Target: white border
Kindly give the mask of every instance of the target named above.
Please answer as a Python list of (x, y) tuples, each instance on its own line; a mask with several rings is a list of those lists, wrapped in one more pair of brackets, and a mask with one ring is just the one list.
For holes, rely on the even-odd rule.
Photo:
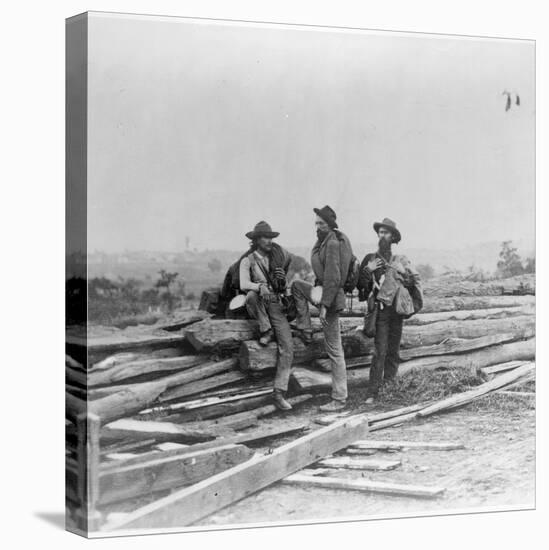
[[(338, 2), (282, 0), (267, 2), (236, 0), (127, 1), (63, 0), (53, 3), (20, 0), (2, 6), (2, 107), (3, 159), (1, 164), (4, 198), (2, 202), (3, 268), (2, 332), (3, 338), (3, 487), (3, 537), (8, 548), (18, 545), (79, 548), (90, 543), (54, 525), (64, 510), (63, 419), (64, 411), (63, 362), (64, 316), (63, 306), (64, 284), (64, 18), (89, 10), (164, 14), (242, 20), (458, 34), (536, 39), (538, 116), (537, 138), (537, 253), (538, 281), (547, 280), (546, 255), (541, 248), (547, 223), (542, 214), (548, 211), (544, 186), (547, 121), (543, 98), (549, 97), (547, 82), (548, 35), (542, 2), (521, 0), (439, 2), (434, 1)], [(148, 548), (152, 545), (181, 549), (181, 545), (220, 548), (310, 547), (319, 548), (363, 547), (404, 548), (536, 548), (543, 545), (542, 519), (547, 518), (547, 452), (546, 399), (538, 399), (538, 487), (536, 511), (477, 514), (264, 529), (229, 530), (172, 535), (101, 540), (101, 548)], [(538, 334), (546, 334), (546, 292), (541, 282), (538, 289)], [(546, 395), (545, 345), (538, 349), (538, 394)]]

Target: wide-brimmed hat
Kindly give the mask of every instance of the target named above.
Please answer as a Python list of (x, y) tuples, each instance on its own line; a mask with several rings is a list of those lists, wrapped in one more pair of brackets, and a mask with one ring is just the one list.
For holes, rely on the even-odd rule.
[(336, 221), (337, 216), (334, 210), (329, 206), (327, 205), (320, 209), (314, 207), (313, 211), (333, 229), (338, 228)]
[(252, 231), (246, 233), (246, 238), (253, 239), (257, 237), (266, 237), (273, 238), (278, 237), (280, 233), (272, 231), (271, 227), (266, 221), (261, 221), (257, 223)]
[(377, 233), (381, 227), (388, 229), (392, 233), (393, 237), (393, 242), (398, 243), (401, 239), (401, 233), (397, 228), (395, 222), (388, 218), (384, 218), (382, 222), (374, 222), (373, 227), (376, 232)]

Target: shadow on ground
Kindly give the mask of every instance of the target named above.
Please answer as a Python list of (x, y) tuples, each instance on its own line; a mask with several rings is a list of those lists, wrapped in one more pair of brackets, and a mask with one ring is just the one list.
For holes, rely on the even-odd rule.
[(65, 512), (36, 512), (35, 516), (52, 525), (60, 529), (65, 530)]

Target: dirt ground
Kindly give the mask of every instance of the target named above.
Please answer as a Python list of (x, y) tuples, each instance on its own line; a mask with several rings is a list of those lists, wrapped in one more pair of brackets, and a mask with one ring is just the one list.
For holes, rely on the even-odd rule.
[[(379, 451), (371, 457), (400, 459), (403, 465), (392, 471), (334, 471), (333, 476), (356, 478), (362, 476), (376, 481), (443, 487), (447, 490), (437, 499), (427, 499), (285, 485), (278, 483), (208, 517), (194, 525), (235, 525), (273, 522), (278, 523), (350, 518), (366, 518), (447, 513), (472, 509), (489, 510), (507, 508), (522, 509), (535, 507), (535, 404), (532, 398), (492, 395), (461, 409), (373, 432), (371, 437), (377, 440), (433, 441), (458, 442), (465, 445), (464, 450), (442, 451), (408, 450), (389, 453)], [(326, 400), (326, 396), (315, 399), (289, 415), (270, 417), (269, 423), (294, 423), (317, 416), (317, 405)], [(255, 448), (260, 453), (268, 452), (269, 448), (264, 446)], [(373, 412), (394, 408), (381, 406), (376, 408)], [(290, 440), (276, 440), (276, 447)]]

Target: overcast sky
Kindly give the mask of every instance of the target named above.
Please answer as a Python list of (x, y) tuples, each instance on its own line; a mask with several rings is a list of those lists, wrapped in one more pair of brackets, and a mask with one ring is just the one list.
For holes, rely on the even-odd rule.
[[(387, 216), (397, 221), (407, 247), (453, 248), (485, 241), (534, 238), (535, 149), (534, 42), (426, 35), (210, 22), (183, 19), (91, 14), (89, 26), (88, 217), (88, 250), (184, 250), (187, 236), (193, 248), (246, 248), (245, 233), (263, 218), (281, 233), (279, 242), (288, 246), (311, 245), (314, 239), (314, 206), (332, 205), (342, 228), (355, 243), (372, 241), (372, 222)], [(518, 92), (521, 104), (506, 112), (504, 90)]]

